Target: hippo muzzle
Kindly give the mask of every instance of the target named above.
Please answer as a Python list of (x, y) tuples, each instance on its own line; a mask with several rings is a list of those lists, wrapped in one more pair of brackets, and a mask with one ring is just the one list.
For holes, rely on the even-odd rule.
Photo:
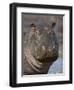
[(31, 40), (30, 45), (29, 43), (30, 46), (29, 47), (31, 51), (31, 53), (35, 59), (43, 63), (52, 62), (56, 60), (58, 56), (58, 45), (56, 37), (54, 32), (46, 33), (44, 32), (40, 37), (40, 39), (36, 38), (38, 37), (33, 37), (34, 40)]

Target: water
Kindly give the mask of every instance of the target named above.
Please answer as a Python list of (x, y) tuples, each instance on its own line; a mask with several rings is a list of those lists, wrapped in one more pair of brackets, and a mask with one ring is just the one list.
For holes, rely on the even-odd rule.
[(48, 72), (48, 74), (54, 74), (59, 73), (63, 73), (63, 58), (58, 58), (51, 66)]

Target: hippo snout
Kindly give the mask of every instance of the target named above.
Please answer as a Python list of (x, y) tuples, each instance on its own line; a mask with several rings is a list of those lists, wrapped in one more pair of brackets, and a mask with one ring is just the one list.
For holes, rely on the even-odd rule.
[(43, 48), (38, 48), (36, 52), (37, 54), (38, 55), (34, 56), (36, 60), (40, 61), (41, 62), (47, 62), (45, 63), (50, 62), (51, 62), (55, 61), (58, 57), (58, 50), (55, 49), (57, 48), (51, 48), (53, 49), (49, 48), (48, 49), (43, 46), (41, 47)]

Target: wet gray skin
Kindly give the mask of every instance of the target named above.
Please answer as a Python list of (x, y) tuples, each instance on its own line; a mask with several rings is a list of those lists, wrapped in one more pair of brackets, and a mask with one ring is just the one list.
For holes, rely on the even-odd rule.
[[(56, 36), (52, 28), (54, 28), (55, 24), (54, 22), (50, 27), (50, 29), (48, 28), (47, 30), (43, 30), (43, 32), (39, 32), (41, 31), (37, 29), (35, 25), (33, 28), (31, 27), (32, 28), (31, 32), (27, 33), (26, 33), (25, 37), (26, 41), (25, 48), (25, 53), (24, 68), (24, 74), (43, 74), (47, 73), (49, 68), (54, 61), (56, 61), (56, 60), (58, 57), (58, 45)], [(30, 51), (30, 55), (29, 53)]]

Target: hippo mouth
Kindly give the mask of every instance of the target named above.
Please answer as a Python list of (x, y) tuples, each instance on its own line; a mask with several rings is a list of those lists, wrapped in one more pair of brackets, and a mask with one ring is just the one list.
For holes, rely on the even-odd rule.
[(53, 56), (55, 57), (48, 57), (36, 59), (37, 60), (42, 63), (46, 63), (55, 61), (55, 59), (56, 61), (58, 56)]
[(40, 48), (39, 48), (34, 52), (36, 53), (32, 53), (33, 57), (40, 62), (45, 63), (56, 61), (56, 60), (58, 57), (58, 53), (57, 48), (51, 49), (51, 51), (47, 50), (44, 50)]

